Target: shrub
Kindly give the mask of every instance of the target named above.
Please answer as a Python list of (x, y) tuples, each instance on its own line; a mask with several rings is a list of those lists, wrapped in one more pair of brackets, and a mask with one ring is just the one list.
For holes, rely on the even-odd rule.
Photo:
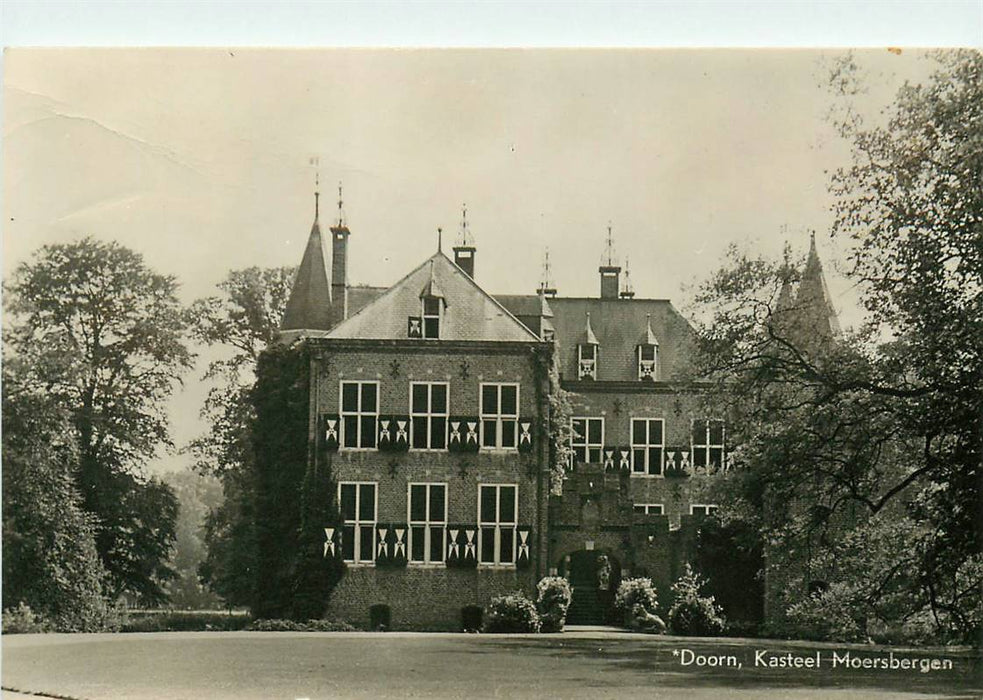
[(619, 586), (615, 598), (615, 606), (625, 617), (632, 615), (637, 605), (641, 605), (648, 613), (655, 613), (658, 606), (657, 592), (650, 578), (640, 578), (624, 579)]
[(856, 586), (848, 583), (835, 582), (822, 591), (818, 591), (789, 606), (787, 610), (788, 624), (792, 635), (805, 639), (847, 642), (864, 640), (866, 636), (866, 624), (858, 613), (861, 607), (856, 604), (857, 593)]
[(674, 634), (693, 636), (707, 636), (720, 634), (724, 628), (724, 622), (713, 596), (703, 596), (700, 592), (705, 582), (687, 563), (684, 573), (672, 587), (676, 599), (669, 612), (669, 624)]
[(39, 615), (34, 613), (27, 603), (20, 602), (16, 608), (10, 608), (2, 612), (2, 634), (22, 634), (41, 633), (51, 631), (51, 625)]
[(520, 590), (513, 593), (496, 597), (491, 600), (485, 618), (484, 631), (494, 633), (523, 633), (538, 632), (540, 628), (540, 620), (534, 604)]
[(345, 622), (317, 619), (313, 619), (303, 623), (282, 619), (263, 619), (254, 621), (245, 629), (252, 631), (280, 632), (285, 631), (317, 632), (356, 631), (353, 626)]
[(223, 612), (196, 612), (186, 611), (182, 612), (160, 611), (161, 612), (131, 613), (129, 618), (123, 623), (120, 631), (125, 632), (203, 631), (234, 631), (246, 629), (252, 620), (248, 615), (240, 614), (231, 615)]
[(563, 632), (566, 615), (572, 599), (572, 590), (566, 578), (551, 575), (540, 580), (537, 586), (537, 597), (536, 606), (540, 619), (542, 632)]

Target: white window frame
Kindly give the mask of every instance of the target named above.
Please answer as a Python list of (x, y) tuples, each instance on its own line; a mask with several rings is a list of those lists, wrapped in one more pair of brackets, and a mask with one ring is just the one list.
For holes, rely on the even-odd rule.
[[(583, 379), (588, 377), (596, 381), (599, 351), (599, 346), (592, 343), (582, 343), (578, 345), (578, 354), (577, 379)], [(583, 351), (585, 347), (593, 348), (593, 358), (590, 360), (585, 359)], [(590, 371), (585, 373), (583, 370), (585, 362), (590, 362)]]
[[(478, 531), (477, 550), (477, 562), (480, 567), (514, 567), (517, 557), (517, 536), (519, 516), (519, 499), (518, 495), (519, 485), (515, 483), (479, 483), (477, 498), (477, 526)], [(499, 521), (500, 507), (502, 488), (514, 488), (513, 521)], [(481, 503), (482, 490), (486, 488), (494, 488), (496, 492), (494, 520), (482, 520)], [(494, 562), (482, 562), (484, 529), (494, 527)], [(508, 561), (501, 561), (501, 545), (503, 536), (508, 536), (510, 530), (512, 545), (512, 558)]]
[[(443, 316), (443, 303), (440, 297), (426, 296), (421, 299), (421, 337), (424, 339), (440, 339)], [(427, 334), (427, 319), (436, 319), (437, 325), (437, 336), (431, 336)], [(432, 300), (436, 302), (437, 306), (437, 314), (427, 314), (427, 300)]]
[[(416, 566), (423, 566), (431, 564), (443, 564), (446, 558), (447, 545), (448, 501), (448, 482), (409, 482), (407, 488), (407, 563)], [(412, 490), (414, 486), (425, 486), (425, 520), (412, 520)], [(430, 507), (432, 490), (436, 486), (443, 487), (443, 520), (432, 520)], [(413, 559), (414, 527), (423, 527), (424, 543), (423, 548), (424, 556), (423, 560)], [(440, 553), (439, 559), (431, 559), (432, 541), (435, 528), (439, 531), (441, 540), (439, 549)]]
[[(429, 451), (446, 450), (448, 442), (450, 407), (450, 382), (410, 382), (409, 391), (409, 411), (410, 419), (409, 446), (410, 450), (420, 452)], [(413, 411), (413, 386), (428, 386), (427, 401), (427, 413), (418, 413)], [(427, 443), (428, 447), (420, 448), (413, 446), (414, 434), (414, 421), (419, 418), (425, 419), (427, 427)], [(446, 400), (445, 413), (432, 413), (432, 386), (444, 386), (446, 391), (445, 396)], [(436, 446), (432, 446), (431, 423), (432, 418), (442, 418), (444, 423), (444, 437), (443, 444)]]
[[(631, 475), (637, 477), (660, 478), (664, 476), (665, 470), (665, 419), (660, 417), (633, 416), (630, 421), (629, 430), (631, 457)], [(646, 421), (646, 443), (635, 443), (635, 437), (635, 421)], [(652, 443), (650, 436), (650, 425), (651, 421), (658, 421), (661, 425), (661, 443)], [(658, 473), (652, 473), (651, 468), (649, 450), (654, 447), (660, 448), (660, 462), (658, 466)], [(639, 448), (645, 450), (644, 462), (640, 467), (636, 462), (636, 452)]]
[(706, 509), (706, 513), (700, 514), (706, 516), (714, 515), (717, 511), (719, 507), (717, 504), (690, 504), (690, 515), (698, 515), (694, 512), (696, 508), (702, 508)]
[[(376, 547), (376, 537), (378, 522), (378, 510), (379, 488), (378, 482), (362, 481), (343, 481), (338, 483), (337, 490), (338, 508), (343, 518), (342, 497), (342, 486), (355, 486), (355, 519), (342, 519), (344, 537), (345, 528), (352, 526), (354, 531), (353, 546), (353, 559), (344, 559), (345, 562), (355, 565), (369, 565), (375, 563)], [(360, 519), (360, 509), (362, 493), (362, 486), (374, 486), (373, 520), (369, 521)], [(360, 554), (362, 527), (371, 526), (371, 554), (369, 559), (361, 559)], [(344, 551), (344, 541), (341, 549)]]
[[(649, 344), (642, 344), (637, 347), (637, 355), (638, 377), (640, 381), (645, 380), (658, 381), (658, 346)], [(651, 377), (643, 376), (643, 362), (647, 363), (651, 362), (652, 366)], [(652, 348), (652, 360), (643, 360), (642, 354), (644, 348)]]
[[(709, 418), (691, 419), (690, 441), (690, 463), (694, 469), (700, 467), (708, 470), (710, 466), (710, 456), (711, 450), (719, 448), (721, 457), (720, 462), (716, 469), (722, 472), (725, 468), (726, 458), (726, 423), (722, 420)], [(711, 424), (718, 421), (721, 425), (721, 443), (710, 443), (711, 425)], [(697, 422), (705, 423), (704, 433), (705, 443), (698, 446), (693, 439)], [(698, 464), (696, 457), (697, 449), (703, 452), (704, 460), (703, 464)]]
[[(664, 503), (637, 503), (633, 505), (633, 512), (637, 514), (654, 515), (665, 515)], [(644, 509), (642, 511), (636, 510), (640, 508)]]
[[(576, 416), (571, 418), (571, 433), (570, 446), (572, 451), (571, 456), (571, 469), (576, 462), (576, 450), (581, 449), (585, 449), (585, 454), (589, 459), (591, 451), (596, 449), (597, 453), (597, 460), (582, 460), (586, 463), (600, 463), (603, 459), (603, 452), (605, 433), (605, 421), (604, 417), (591, 416)], [(591, 443), (589, 439), (590, 430), (589, 425), (589, 421), (600, 421), (601, 429), (601, 438), (599, 443)], [(583, 437), (583, 443), (577, 445), (574, 438), (578, 435), (573, 424), (579, 420), (585, 421), (585, 434)]]
[[(380, 382), (376, 380), (364, 380), (342, 379), (339, 383), (339, 401), (340, 431), (339, 450), (372, 450), (378, 448), (379, 415), (380, 395)], [(346, 411), (344, 407), (344, 384), (358, 384), (358, 408), (354, 411)], [(376, 403), (374, 412), (362, 410), (361, 402), (362, 398), (362, 385), (371, 384), (375, 385), (375, 393)], [(363, 446), (362, 421), (362, 416), (371, 416), (375, 418), (371, 445)], [(357, 429), (356, 446), (346, 446), (347, 433), (345, 417), (355, 416)]]
[[(516, 382), (481, 382), (479, 386), (479, 403), (480, 449), (511, 451), (517, 450), (519, 437), (518, 424), (520, 405), (520, 384)], [(501, 413), (502, 395), (501, 388), (507, 386), (515, 387), (516, 396), (515, 407), (515, 414), (505, 414)], [(484, 414), (484, 403), (483, 399), (485, 387), (497, 386), (497, 413)], [(486, 445), (485, 436), (485, 420), (496, 420), (496, 436), (495, 445)], [(503, 428), (505, 422), (512, 422), (514, 426), (513, 433), (515, 444), (510, 446), (502, 446)]]

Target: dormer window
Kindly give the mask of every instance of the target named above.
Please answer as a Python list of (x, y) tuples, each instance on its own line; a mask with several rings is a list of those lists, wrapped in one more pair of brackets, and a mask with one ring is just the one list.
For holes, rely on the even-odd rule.
[(598, 348), (596, 344), (580, 344), (578, 347), (578, 379), (589, 379), (596, 380), (597, 360), (597, 356)]
[(637, 350), (638, 356), (638, 380), (645, 380), (656, 381), (656, 358), (657, 346), (650, 344), (643, 344), (638, 346)]
[(440, 336), (440, 330), (442, 311), (442, 302), (440, 298), (433, 296), (426, 296), (422, 300), (423, 338), (430, 339), (438, 339)]

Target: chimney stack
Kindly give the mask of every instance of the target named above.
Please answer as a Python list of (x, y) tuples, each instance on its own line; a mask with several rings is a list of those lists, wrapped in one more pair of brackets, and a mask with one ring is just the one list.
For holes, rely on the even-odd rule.
[(609, 225), (606, 245), (606, 249), (602, 257), (601, 264), (598, 269), (600, 274), (600, 297), (603, 299), (618, 299), (620, 288), (620, 277), (621, 267), (615, 263), (617, 257), (614, 250), (612, 238), (611, 226)]
[(351, 232), (346, 224), (343, 209), (342, 186), (339, 182), (338, 217), (337, 225), (330, 228), (332, 243), (332, 271), (331, 280), (333, 325), (339, 323), (348, 317), (348, 268), (347, 263), (348, 241)]
[(470, 232), (466, 216), (466, 203), (462, 208), (462, 219), (457, 244), (453, 247), (454, 259), (455, 264), (463, 270), (470, 278), (474, 279), (475, 251), (474, 240)]

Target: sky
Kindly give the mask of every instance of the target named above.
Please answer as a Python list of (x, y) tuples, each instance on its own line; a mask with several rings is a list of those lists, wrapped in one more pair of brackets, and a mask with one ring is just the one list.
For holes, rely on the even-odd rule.
[[(455, 238), (464, 204), (477, 247), (476, 278), (491, 293), (530, 293), (537, 287), (547, 246), (560, 296), (593, 296), (598, 294), (598, 268), (609, 224), (619, 257), (627, 257), (637, 297), (669, 298), (682, 309), (693, 286), (718, 267), (728, 244), (737, 243), (776, 257), (786, 241), (802, 255), (814, 229), (835, 305), (846, 327), (859, 321), (855, 292), (844, 279), (846, 241), (830, 239), (829, 173), (848, 162), (849, 151), (826, 119), (832, 102), (825, 78), (836, 50), (709, 50), (27, 49), (12, 49), (5, 53), (3, 101), (3, 275), (7, 275), (43, 244), (76, 240), (84, 235), (116, 241), (142, 253), (151, 269), (177, 277), (183, 302), (210, 294), (231, 269), (299, 264), (313, 217), (315, 178), (320, 177), (322, 220), (335, 216), (338, 182), (343, 182), (344, 213), (350, 229), (350, 281), (388, 286), (434, 252), (440, 226), (448, 243)], [(859, 106), (874, 120), (903, 80), (924, 81), (931, 67), (920, 51), (877, 49), (857, 53), (871, 89)], [(202, 430), (197, 415), (206, 388), (193, 375), (171, 404), (174, 439), (182, 445)], [(189, 461), (173, 454), (152, 468), (173, 468)]]

